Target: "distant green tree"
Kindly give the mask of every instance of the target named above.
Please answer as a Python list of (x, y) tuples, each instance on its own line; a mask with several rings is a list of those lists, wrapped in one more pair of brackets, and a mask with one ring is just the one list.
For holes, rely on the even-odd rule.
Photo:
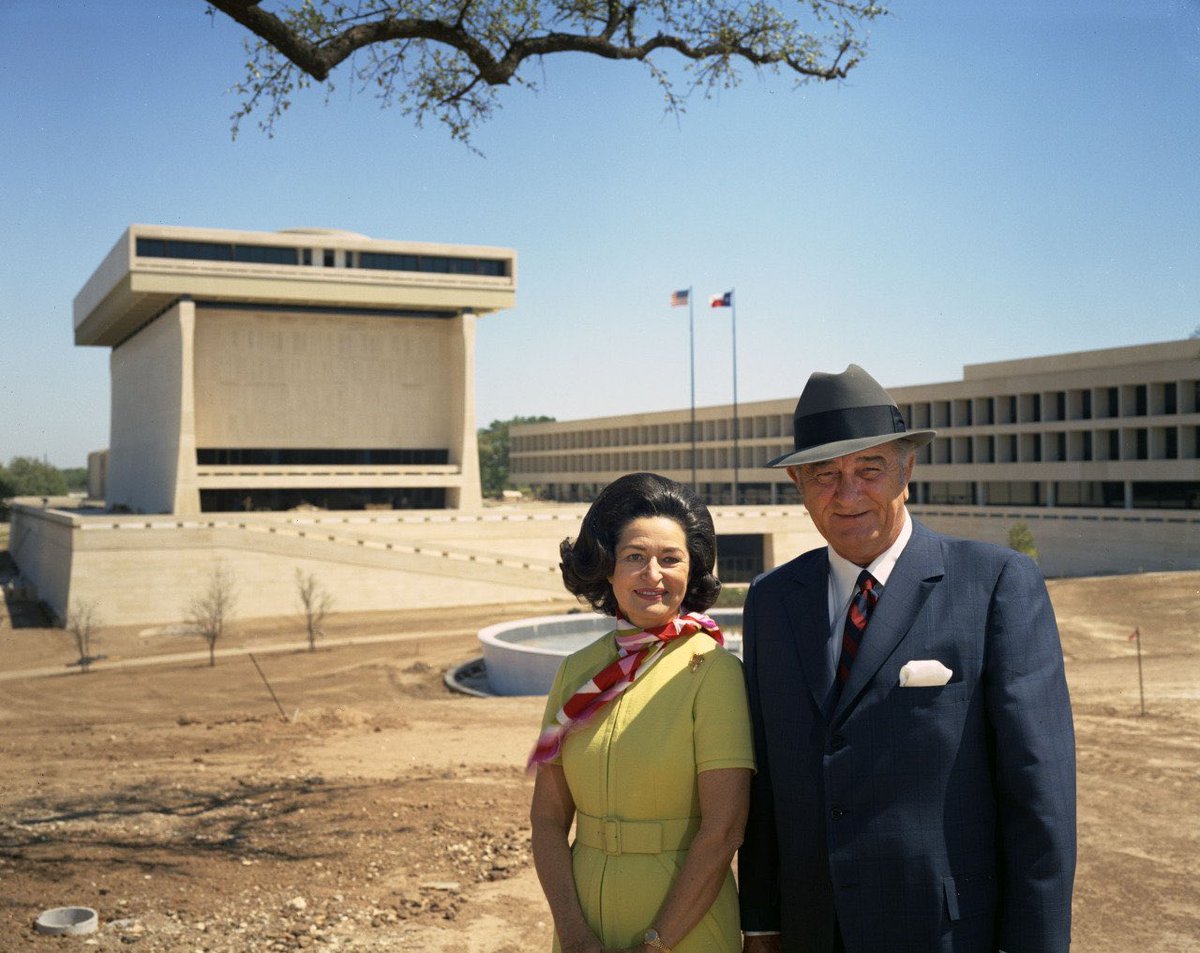
[(482, 491), (484, 496), (498, 497), (504, 489), (509, 488), (509, 448), (510, 444), (509, 429), (512, 424), (551, 422), (556, 418), (545, 416), (521, 417), (517, 416), (505, 421), (495, 420), (486, 428), (481, 428), (477, 433)]
[(68, 491), (68, 485), (61, 471), (49, 464), (30, 457), (13, 457), (7, 466), (0, 465), (0, 499), (15, 496), (48, 496), (65, 495)]
[(1035, 545), (1034, 536), (1028, 525), (1023, 522), (1017, 522), (1009, 529), (1008, 540), (1009, 547), (1028, 556), (1036, 561), (1039, 555), (1038, 550)]
[(88, 476), (88, 471), (86, 467), (76, 467), (72, 468), (62, 468), (60, 471), (67, 485), (69, 492), (83, 492), (87, 490)]

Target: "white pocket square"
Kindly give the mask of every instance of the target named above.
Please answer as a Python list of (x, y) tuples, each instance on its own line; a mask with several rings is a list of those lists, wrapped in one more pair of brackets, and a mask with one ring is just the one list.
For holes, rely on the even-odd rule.
[(947, 684), (952, 676), (952, 671), (937, 660), (913, 660), (906, 663), (901, 669), (899, 675), (899, 687), (933, 687)]

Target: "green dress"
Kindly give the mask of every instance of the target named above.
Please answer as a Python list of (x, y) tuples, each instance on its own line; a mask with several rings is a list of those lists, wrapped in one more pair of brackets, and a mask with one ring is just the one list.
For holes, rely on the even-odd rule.
[[(673, 640), (649, 669), (590, 722), (567, 736), (559, 759), (576, 806), (576, 839), (572, 848), (574, 880), (585, 917), (605, 948), (622, 948), (640, 944), (644, 931), (650, 927), (686, 857), (686, 847), (699, 825), (698, 773), (707, 769), (754, 768), (750, 722), (740, 662), (703, 632)], [(678, 953), (737, 953), (742, 947), (735, 885), (730, 871), (715, 903), (691, 933), (673, 948)], [(543, 726), (547, 726), (574, 691), (617, 656), (614, 633), (610, 633), (564, 660), (549, 694)]]

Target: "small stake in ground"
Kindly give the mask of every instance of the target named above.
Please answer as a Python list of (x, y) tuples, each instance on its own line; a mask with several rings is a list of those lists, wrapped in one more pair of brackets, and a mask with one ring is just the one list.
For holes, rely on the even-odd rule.
[(1142, 657), (1140, 631), (1140, 626), (1135, 628), (1134, 632), (1129, 635), (1129, 641), (1136, 641), (1140, 702), (1140, 716), (1146, 715), (1143, 676)]
[(248, 653), (250, 659), (261, 677), (278, 709), (282, 719), (286, 722), (288, 719), (273, 689), (262, 670), (253, 653)]

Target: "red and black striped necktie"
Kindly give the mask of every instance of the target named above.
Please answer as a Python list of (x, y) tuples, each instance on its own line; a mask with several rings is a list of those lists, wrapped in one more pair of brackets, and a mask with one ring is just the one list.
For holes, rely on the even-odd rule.
[(839, 693), (849, 678), (851, 667), (857, 655), (871, 613), (878, 599), (878, 594), (875, 589), (876, 581), (867, 570), (863, 570), (858, 579), (857, 587), (849, 608), (843, 632), (842, 646), (836, 674)]

